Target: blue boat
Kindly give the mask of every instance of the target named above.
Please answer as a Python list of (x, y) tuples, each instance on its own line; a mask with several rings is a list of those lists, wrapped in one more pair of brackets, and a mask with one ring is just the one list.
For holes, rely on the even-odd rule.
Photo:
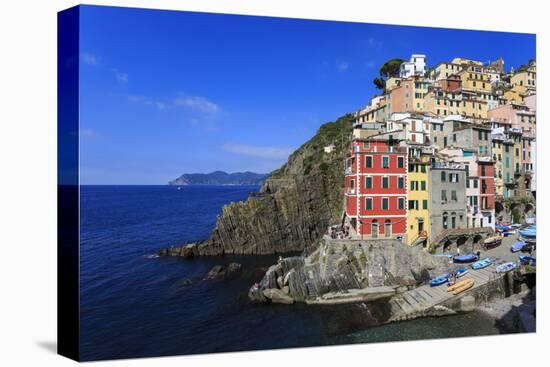
[(491, 265), (493, 261), (489, 258), (484, 258), (472, 264), (472, 269), (477, 270), (485, 268)]
[(448, 279), (449, 274), (445, 274), (437, 277), (430, 280), (430, 287), (433, 287), (446, 283)]
[(470, 253), (470, 254), (458, 256), (453, 257), (453, 262), (456, 263), (470, 263), (478, 260), (480, 256), (474, 253)]
[(512, 262), (508, 262), (497, 266), (496, 268), (496, 272), (499, 273), (505, 273), (515, 269), (517, 267), (516, 263)]
[(521, 251), (524, 247), (525, 246), (525, 242), (521, 241), (516, 241), (511, 247), (511, 252), (514, 253)]
[(519, 232), (522, 237), (529, 238), (536, 238), (536, 226), (532, 225), (534, 226), (530, 226), (524, 229), (519, 230)]
[(532, 256), (520, 255), (519, 258), (520, 264), (525, 265), (529, 265), (537, 267), (536, 266), (536, 258)]
[(451, 271), (452, 272), (448, 275), (456, 274), (457, 279), (458, 278), (463, 276), (468, 273), (468, 269), (465, 267), (461, 267)]

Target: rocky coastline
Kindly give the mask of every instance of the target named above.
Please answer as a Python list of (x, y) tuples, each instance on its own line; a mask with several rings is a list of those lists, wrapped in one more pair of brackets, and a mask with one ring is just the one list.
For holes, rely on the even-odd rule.
[[(328, 226), (341, 220), (343, 203), (344, 157), (349, 150), (353, 116), (349, 114), (334, 121), (322, 125), (316, 134), (292, 154), (281, 168), (271, 173), (261, 187), (259, 191), (243, 202), (236, 202), (225, 205), (209, 238), (203, 241), (190, 244), (186, 243), (159, 251), (160, 256), (181, 256), (187, 258), (198, 256), (233, 255), (258, 255), (281, 254), (314, 250), (323, 234)], [(334, 145), (333, 151), (327, 154), (323, 148), (328, 145)]]

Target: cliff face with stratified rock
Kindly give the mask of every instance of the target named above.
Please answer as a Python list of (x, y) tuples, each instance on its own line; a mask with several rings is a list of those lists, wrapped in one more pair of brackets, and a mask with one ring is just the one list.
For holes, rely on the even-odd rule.
[[(225, 206), (209, 239), (201, 243), (184, 245), (161, 251), (160, 255), (189, 256), (236, 254), (257, 254), (257, 255), (303, 251), (317, 242), (330, 224), (337, 223), (341, 218), (343, 207), (344, 159), (349, 152), (353, 116), (348, 114), (335, 121), (322, 125), (316, 135), (293, 153), (281, 168), (271, 173), (262, 186), (259, 192), (243, 202), (235, 202)], [(324, 152), (324, 147), (333, 144), (334, 148), (331, 153)]]
[(447, 273), (452, 269), (447, 258), (431, 256), (420, 247), (411, 247), (394, 240), (372, 240), (358, 241), (322, 239), (318, 249), (307, 257), (292, 257), (283, 259), (269, 268), (262, 280), (252, 286), (249, 292), (249, 298), (256, 302), (278, 302), (280, 297), (273, 300), (272, 295), (284, 294), (293, 301), (283, 303), (302, 302), (314, 304), (336, 304), (375, 300), (389, 297), (429, 281), (432, 277)]

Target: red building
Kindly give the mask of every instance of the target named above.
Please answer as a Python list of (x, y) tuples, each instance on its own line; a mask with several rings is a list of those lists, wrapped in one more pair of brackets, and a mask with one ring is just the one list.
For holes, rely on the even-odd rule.
[(482, 211), (486, 210), (490, 211), (494, 211), (495, 207), (495, 194), (494, 171), (494, 163), (488, 159), (486, 160), (478, 159), (478, 175), (480, 182), (480, 210)]
[(405, 236), (407, 231), (407, 147), (398, 147), (398, 141), (393, 139), (390, 133), (371, 136), (367, 139), (354, 139), (352, 143), (352, 153), (346, 162), (345, 190), (346, 214), (359, 237), (386, 237)]
[(454, 92), (462, 88), (462, 81), (459, 75), (454, 74), (447, 77), (447, 78), (440, 81), (441, 88), (446, 92), (451, 93), (449, 92)]

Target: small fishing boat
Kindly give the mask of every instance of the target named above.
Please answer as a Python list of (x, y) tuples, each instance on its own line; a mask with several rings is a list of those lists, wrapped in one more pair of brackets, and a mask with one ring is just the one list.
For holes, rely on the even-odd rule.
[(448, 292), (454, 292), (463, 288), (466, 286), (471, 285), (467, 288), (464, 289), (472, 288), (471, 287), (472, 284), (473, 286), (473, 280), (469, 278), (462, 280), (448, 287)]
[(442, 284), (448, 281), (448, 276), (450, 275), (446, 274), (434, 278), (430, 280), (430, 287), (434, 287)]
[(533, 225), (526, 228), (522, 229), (519, 230), (520, 235), (525, 238), (536, 238), (536, 226)]
[(494, 248), (498, 246), (502, 243), (502, 237), (498, 236), (492, 236), (494, 237), (490, 237), (484, 240), (484, 244), (485, 248), (489, 249)]
[(512, 231), (507, 231), (502, 233), (503, 236), (505, 237), (516, 234), (516, 231), (514, 230), (510, 230)]
[(477, 270), (485, 268), (491, 265), (493, 261), (489, 258), (484, 258), (472, 264), (472, 269)]
[(456, 277), (459, 278), (467, 274), (468, 273), (468, 269), (465, 267), (461, 267), (451, 271), (452, 272), (448, 275), (456, 274)]
[(515, 262), (508, 262), (497, 266), (496, 268), (496, 272), (499, 273), (505, 273), (514, 270), (517, 266)]
[(453, 262), (456, 263), (470, 263), (479, 260), (479, 255), (478, 255), (474, 253), (470, 253), (470, 254), (458, 256), (453, 257)]
[(474, 283), (474, 280), (472, 279), (465, 279), (465, 280), (458, 283), (455, 285), (459, 285), (452, 290), (451, 291), (453, 295), (457, 295), (473, 287)]
[(509, 225), (505, 224), (498, 224), (496, 225), (495, 226), (495, 230), (498, 232), (505, 232), (510, 230), (513, 228)]
[(520, 255), (519, 258), (520, 264), (525, 265), (529, 265), (537, 267), (536, 266), (536, 258), (532, 256), (530, 256)]
[(511, 247), (511, 252), (514, 253), (521, 251), (525, 246), (525, 242), (521, 241), (516, 241)]

